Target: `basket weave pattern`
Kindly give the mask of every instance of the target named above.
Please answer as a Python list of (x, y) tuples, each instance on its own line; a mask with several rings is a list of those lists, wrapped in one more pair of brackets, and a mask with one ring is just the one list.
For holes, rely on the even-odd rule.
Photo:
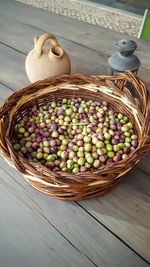
[[(78, 200), (96, 197), (105, 193), (112, 189), (120, 180), (122, 175), (128, 172), (140, 159), (143, 155), (150, 147), (150, 97), (147, 91), (144, 83), (127, 70), (125, 73), (117, 74), (114, 76), (90, 76), (81, 74), (70, 76), (66, 75), (59, 77), (52, 78), (37, 82), (17, 91), (7, 98), (5, 102), (0, 109), (0, 147), (1, 153), (11, 166), (15, 166), (24, 176), (31, 185), (37, 189), (45, 193), (60, 199), (69, 200)], [(115, 107), (117, 111), (127, 115), (134, 124), (139, 140), (138, 147), (125, 159), (119, 162), (109, 164), (102, 166), (98, 169), (76, 174), (60, 172), (54, 172), (40, 164), (31, 163), (17, 154), (14, 149), (11, 142), (13, 136), (15, 124), (21, 114), (25, 114), (35, 103), (44, 104), (48, 101), (57, 100), (65, 97), (68, 98), (77, 97), (81, 97), (85, 99), (96, 99), (97, 101), (103, 99), (107, 101), (111, 106)], [(136, 93), (136, 97), (133, 96), (127, 88), (127, 80), (134, 88)]]

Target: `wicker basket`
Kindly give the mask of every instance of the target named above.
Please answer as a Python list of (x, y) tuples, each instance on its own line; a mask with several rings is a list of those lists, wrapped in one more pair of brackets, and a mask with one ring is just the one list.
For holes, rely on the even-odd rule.
[[(150, 97), (143, 82), (138, 78), (134, 76), (131, 72), (127, 71), (127, 72), (115, 75), (116, 76), (90, 76), (82, 74), (71, 76), (64, 76), (48, 79), (34, 83), (14, 93), (8, 98), (0, 109), (0, 147), (1, 153), (11, 166), (15, 166), (24, 176), (27, 181), (35, 188), (45, 193), (60, 199), (69, 200), (78, 200), (96, 197), (105, 193), (112, 189), (120, 180), (122, 176), (130, 170), (140, 159), (143, 155), (150, 147)], [(79, 97), (79, 96), (85, 99), (105, 99), (120, 112), (127, 115), (134, 124), (139, 138), (139, 143), (137, 148), (130, 154), (128, 158), (116, 163), (111, 163), (101, 167), (98, 169), (76, 174), (60, 172), (53, 172), (43, 165), (29, 163), (26, 159), (21, 157), (15, 152), (11, 143), (12, 138), (16, 121), (20, 114), (36, 103), (45, 103), (48, 99), (52, 100), (61, 99), (64, 97)], [(135, 98), (126, 87), (130, 82), (135, 89), (137, 97)]]

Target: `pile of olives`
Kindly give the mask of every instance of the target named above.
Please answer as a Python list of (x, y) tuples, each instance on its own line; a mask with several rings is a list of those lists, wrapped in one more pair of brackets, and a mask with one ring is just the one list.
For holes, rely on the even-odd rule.
[(39, 162), (53, 171), (57, 171), (77, 173), (91, 170), (99, 168), (104, 165), (109, 163), (118, 162), (126, 158), (135, 150), (138, 145), (138, 138), (133, 124), (128, 117), (115, 111), (113, 107), (106, 102), (108, 101), (85, 100), (81, 98), (63, 98), (62, 100), (52, 101), (42, 106), (38, 105), (34, 105), (28, 112), (27, 114), (22, 116), (18, 121), (15, 128), (15, 136), (13, 140), (13, 147), (18, 154), (34, 164)]

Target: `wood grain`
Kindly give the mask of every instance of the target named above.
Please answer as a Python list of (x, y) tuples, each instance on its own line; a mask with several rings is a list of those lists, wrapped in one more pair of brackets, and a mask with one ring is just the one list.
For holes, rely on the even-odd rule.
[(0, 104), (2, 104), (6, 98), (12, 94), (13, 92), (14, 91), (10, 89), (2, 84), (0, 84)]
[(0, 221), (1, 225), (0, 237), (0, 252), (1, 266), (5, 267), (12, 266), (10, 267), (21, 266), (48, 266), (65, 266), (75, 266), (79, 263), (79, 266), (88, 266), (92, 267), (95, 266), (88, 258), (65, 239), (55, 228), (47, 218), (37, 211), (33, 204), (33, 201), (26, 194), (23, 190), (17, 190), (17, 184), (13, 184), (12, 180), (8, 174), (4, 171), (0, 170), (0, 189), (1, 193), (0, 198), (0, 209), (1, 217)]
[(136, 251), (146, 259), (150, 261), (150, 222), (150, 182), (149, 175), (144, 174), (143, 172), (135, 168), (129, 172), (119, 185), (115, 187), (115, 189), (108, 194), (100, 198), (90, 201), (83, 201), (79, 204), (85, 209), (108, 228), (123, 240)]
[[(51, 262), (54, 264), (55, 257), (62, 259), (62, 265), (56, 260), (56, 266), (65, 266), (67, 259), (67, 253), (70, 253), (68, 260), (70, 259), (70, 263), (66, 266), (76, 266), (77, 259), (72, 254), (71, 248), (65, 242), (61, 251), (58, 246), (62, 246), (62, 237), (56, 233), (55, 229), (63, 235), (72, 245), (78, 255), (78, 262), (82, 261), (83, 263), (79, 266), (89, 266), (112, 267), (121, 266), (130, 267), (134, 266), (146, 267), (150, 266), (140, 258), (100, 224), (75, 203), (70, 203), (57, 200), (38, 192), (30, 187), (25, 181), (18, 171), (9, 166), (2, 158), (0, 161), (0, 190), (4, 193), (1, 197), (0, 211), (3, 215), (2, 226), (6, 236), (4, 240), (6, 240), (4, 244), (7, 250), (11, 250), (14, 257), (18, 249), (21, 253), (18, 258), (18, 264), (23, 258), (27, 266), (30, 266), (33, 260), (32, 251), (28, 251), (33, 245), (34, 251), (39, 252), (39, 254), (36, 260), (38, 262), (39, 258), (44, 259), (45, 257), (43, 266), (48, 266), (46, 260), (51, 258)], [(49, 246), (51, 248), (53, 255), (47, 255), (49, 252)], [(15, 249), (12, 245), (13, 240), (16, 240)], [(28, 260), (24, 257), (27, 252), (28, 254)], [(0, 244), (0, 257), (1, 255), (1, 250), (4, 253)], [(38, 264), (32, 266), (40, 266), (41, 259)], [(53, 233), (52, 229), (52, 225), (55, 228)], [(86, 265), (84, 261), (85, 257), (87, 261)], [(8, 228), (11, 223), (11, 229), (8, 229)], [(89, 263), (87, 257), (91, 260)], [(10, 232), (13, 228), (13, 233)], [(127, 261), (123, 259), (128, 259)]]
[[(100, 51), (96, 51), (93, 47), (93, 49), (84, 45), (80, 41), (76, 42), (73, 40), (68, 40), (56, 34), (58, 38), (60, 44), (66, 51), (70, 55), (72, 64), (72, 73), (77, 73), (81, 72), (82, 73), (95, 74), (93, 75), (107, 74), (107, 65), (108, 55)], [(39, 36), (46, 31), (43, 24), (38, 27), (33, 26), (21, 21), (19, 21), (14, 18), (9, 18), (6, 12), (5, 16), (3, 13), (0, 17), (0, 25), (1, 29), (0, 34), (0, 42), (9, 46), (23, 53), (23, 54), (27, 54), (33, 47), (33, 36)], [(148, 84), (148, 88), (150, 92), (149, 71), (142, 66), (139, 71), (139, 75)], [(49, 22), (50, 27), (49, 31), (53, 32), (53, 23)], [(109, 43), (106, 36), (103, 40), (106, 44)], [(88, 43), (92, 45), (93, 39)], [(144, 53), (142, 49), (141, 51), (143, 54), (142, 58), (144, 58)], [(74, 19), (70, 27), (72, 27)], [(59, 28), (62, 28), (60, 23)], [(11, 24), (14, 27), (10, 27)], [(100, 27), (95, 27), (98, 29)], [(51, 18), (51, 16), (48, 17)], [(144, 46), (145, 49), (145, 43)], [(91, 60), (92, 57), (92, 62)]]
[(88, 28), (86, 23), (73, 19), (59, 15), (40, 9), (25, 5), (21, 3), (15, 2), (9, 0), (5, 1), (6, 0), (1, 0), (0, 4), (3, 8), (0, 8), (0, 14), (3, 15), (4, 13), (7, 18), (14, 18), (18, 21), (24, 23), (25, 25), (34, 27), (35, 29), (44, 30), (44, 32), (51, 32), (61, 37), (82, 45), (95, 50), (104, 54), (111, 55), (116, 49), (115, 43), (121, 39), (127, 38), (131, 38), (137, 42), (138, 46), (138, 50), (137, 52), (141, 60), (144, 67), (150, 69), (150, 55), (147, 54), (150, 49), (150, 43), (144, 41), (133, 37), (131, 37), (124, 33), (115, 32), (111, 30), (105, 28), (92, 25), (88, 24)]
[[(24, 86), (28, 84), (29, 82), (25, 73), (25, 69), (24, 64), (26, 56), (20, 52), (17, 51), (3, 44), (0, 44), (0, 51), (1, 49), (0, 58), (0, 81), (6, 85), (7, 86), (12, 88), (13, 89), (17, 89)], [(70, 53), (72, 65), (72, 73), (77, 73), (81, 72), (94, 74), (105, 73), (107, 69), (106, 63), (103, 59), (103, 57), (96, 52), (90, 50), (80, 46), (76, 45), (76, 50), (73, 43), (69, 45), (69, 43), (67, 40)], [(92, 57), (92, 62), (91, 60)]]
[(29, 82), (25, 73), (25, 69), (24, 65), (25, 57), (26, 56), (21, 53), (19, 53), (15, 50), (11, 49), (8, 47), (4, 45), (0, 44), (0, 52), (1, 50), (0, 57), (0, 81), (12, 89), (16, 89), (21, 88), (21, 87)]

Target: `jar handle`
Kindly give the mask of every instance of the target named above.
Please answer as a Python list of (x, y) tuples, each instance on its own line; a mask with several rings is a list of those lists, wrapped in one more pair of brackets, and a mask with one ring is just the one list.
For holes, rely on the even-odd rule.
[(58, 43), (56, 38), (53, 34), (49, 33), (46, 33), (42, 35), (39, 38), (35, 37), (34, 38), (34, 45), (35, 51), (38, 57), (40, 57), (42, 54), (42, 48), (46, 40), (50, 39), (52, 44), (52, 47), (54, 47), (58, 46)]

